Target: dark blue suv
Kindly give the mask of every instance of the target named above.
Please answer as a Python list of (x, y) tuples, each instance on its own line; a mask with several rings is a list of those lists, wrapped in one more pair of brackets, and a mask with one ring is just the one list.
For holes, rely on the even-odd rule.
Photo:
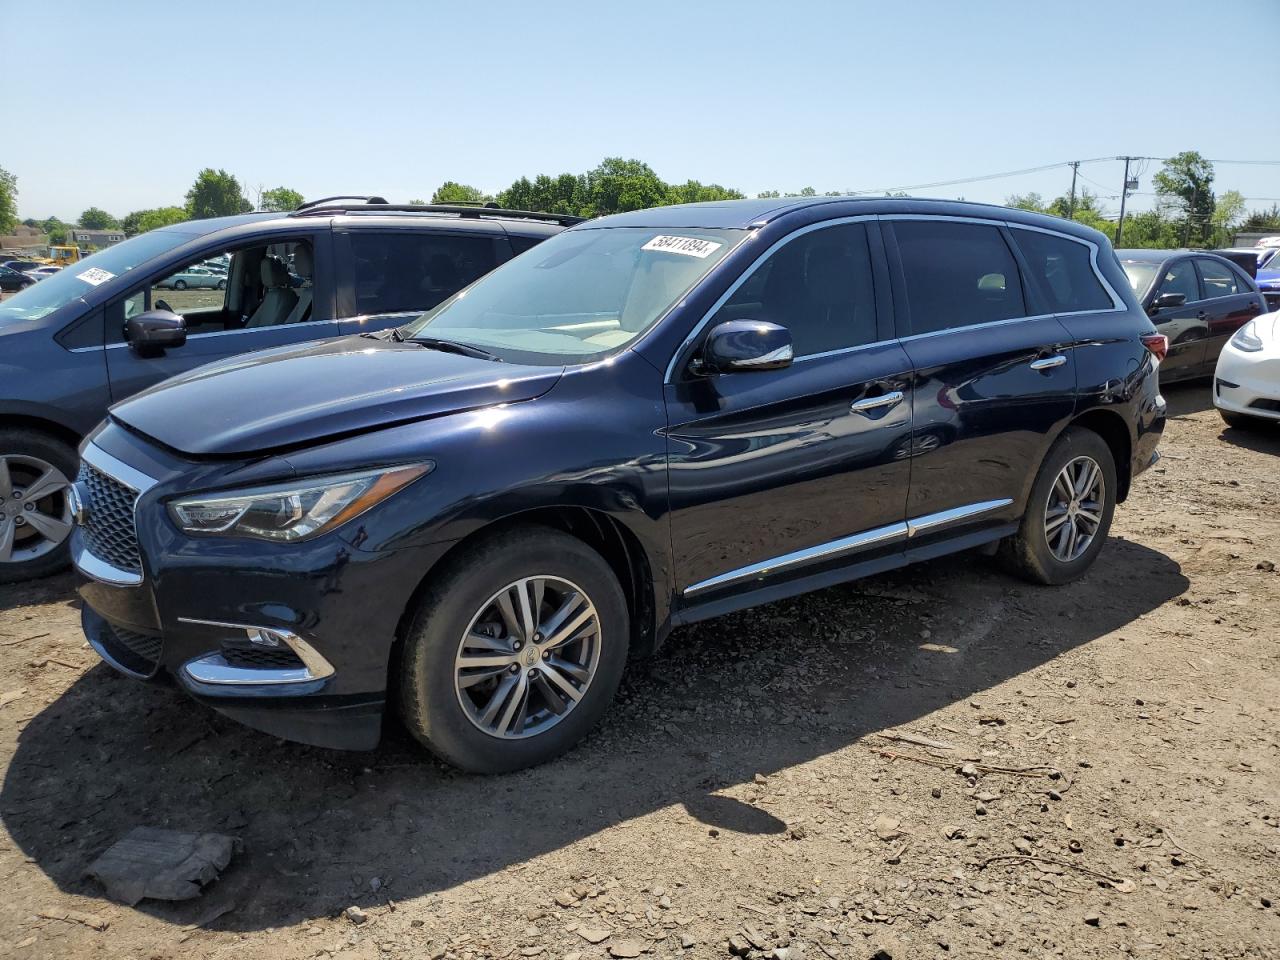
[(109, 405), (165, 378), (234, 354), (396, 326), (436, 305), (479, 276), (581, 218), (474, 207), (389, 205), (374, 198), (325, 198), (289, 214), (267, 213), (189, 222), (143, 234), (65, 268), (0, 305), (0, 584), (47, 574), (67, 565), (71, 513), (66, 491), (76, 472), (76, 445), (103, 418)]
[(1105, 237), (1070, 222), (1008, 209), (942, 201), (820, 199), (727, 202), (663, 208), (594, 220), (554, 236), (401, 328), (304, 347), (288, 346), (205, 367), (121, 403), (83, 445), (73, 543), (88, 641), (114, 667), (140, 679), (168, 673), (194, 697), (247, 724), (290, 739), (346, 748), (372, 748), (389, 704), (424, 745), (458, 766), (482, 772), (514, 769), (559, 755), (592, 728), (613, 697), (629, 653), (652, 653), (678, 625), (960, 550), (983, 547), (1035, 582), (1060, 584), (1083, 575), (1104, 545), (1115, 506), (1154, 459), (1165, 416), (1156, 373), (1167, 342), (1140, 308)]

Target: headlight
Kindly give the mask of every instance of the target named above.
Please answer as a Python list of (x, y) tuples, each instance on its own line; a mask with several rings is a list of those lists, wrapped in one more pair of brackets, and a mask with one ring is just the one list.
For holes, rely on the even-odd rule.
[(169, 513), (175, 524), (186, 533), (207, 536), (241, 536), (276, 541), (299, 541), (327, 531), (361, 514), (432, 469), (432, 464), (419, 464), (389, 469), (316, 478), (257, 488), (177, 499), (168, 504)]
[(1263, 349), (1263, 343), (1257, 332), (1255, 321), (1250, 321), (1236, 331), (1230, 341), (1231, 345), (1242, 351), (1249, 352), (1256, 352)]

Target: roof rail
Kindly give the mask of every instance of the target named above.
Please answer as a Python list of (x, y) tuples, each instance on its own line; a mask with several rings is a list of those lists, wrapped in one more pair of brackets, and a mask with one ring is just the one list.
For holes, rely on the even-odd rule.
[(301, 203), (293, 212), (299, 212), (311, 209), (338, 200), (362, 200), (366, 203), (386, 204), (387, 202), (384, 198), (374, 195), (335, 195)]
[[(317, 206), (327, 201), (315, 201), (304, 205), (292, 212), (290, 216), (321, 216), (341, 214), (423, 213), (446, 214), (468, 219), (491, 218), (524, 219), (543, 221), (565, 226), (571, 226), (586, 221), (585, 217), (534, 211), (507, 209), (486, 203), (482, 206), (470, 203), (430, 204), (391, 204), (376, 198), (370, 198), (368, 202), (356, 205), (340, 204)], [(361, 199), (355, 198), (333, 197), (326, 200)]]

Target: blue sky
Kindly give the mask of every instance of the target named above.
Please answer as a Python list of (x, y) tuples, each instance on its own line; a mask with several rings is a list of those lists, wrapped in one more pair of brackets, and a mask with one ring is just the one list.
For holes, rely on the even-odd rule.
[[(1215, 160), (1280, 160), (1280, 126), (1273, 119), (1273, 46), (1280, 33), (1280, 0), (1001, 2), (692, 2), (364, 2), (61, 3), (39, 13), (25, 0), (0, 0), (4, 84), (10, 104), (0, 137), (0, 166), (18, 175), (20, 215), (71, 219), (91, 204), (120, 216), (134, 209), (179, 203), (200, 167), (224, 167), (250, 187), (288, 185), (311, 197), (342, 192), (378, 192), (397, 202), (427, 196), (447, 178), (497, 191), (519, 175), (585, 171), (610, 154), (643, 159), (670, 182), (697, 179), (756, 191), (897, 187), (1121, 154), (1161, 157), (1192, 148)], [(1015, 192), (1065, 193), (1071, 172), (1062, 170), (914, 192), (996, 202)], [(1280, 166), (1219, 165), (1216, 188), (1241, 190), (1258, 207), (1280, 198)], [(1084, 165), (1082, 185), (1108, 196), (1120, 193), (1120, 163)], [(1150, 191), (1155, 162), (1142, 174), (1140, 191)]]

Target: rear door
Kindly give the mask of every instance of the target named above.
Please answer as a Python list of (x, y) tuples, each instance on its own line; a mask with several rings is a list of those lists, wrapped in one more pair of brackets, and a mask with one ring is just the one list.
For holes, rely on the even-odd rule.
[(400, 326), (435, 306), (512, 256), (506, 235), (495, 225), (494, 232), (451, 230), (430, 230), (384, 227), (354, 227), (337, 232), (335, 239), (342, 268), (339, 299), (342, 332), (349, 334), (369, 332)]
[(1161, 308), (1148, 312), (1158, 332), (1165, 335), (1169, 342), (1168, 352), (1160, 367), (1161, 380), (1174, 380), (1199, 375), (1205, 363), (1206, 347), (1209, 331), (1207, 306), (1202, 299), (1198, 275), (1191, 257), (1186, 257), (1165, 263), (1150, 296), (1150, 303), (1164, 294), (1180, 294), (1186, 298), (1181, 306)]
[[(328, 231), (261, 238), (205, 251), (163, 269), (106, 306), (106, 354), (113, 402), (117, 402), (153, 384), (206, 363), (238, 354), (337, 336), (341, 332), (332, 314), (332, 259)], [(188, 331), (187, 343), (156, 356), (144, 356), (123, 340), (126, 319), (151, 309), (169, 309), (185, 317)], [(210, 277), (210, 288), (169, 289), (158, 286), (197, 262), (226, 253), (233, 263), (226, 279)], [(278, 267), (264, 269), (263, 260), (272, 260)]]
[(1074, 413), (1076, 386), (1073, 338), (1024, 285), (1006, 228), (997, 222), (938, 217), (887, 218), (884, 224), (895, 283), (894, 298), (904, 347), (914, 366), (912, 465), (907, 515), (915, 544), (1012, 521), (1019, 514), (1022, 500), (1050, 440)]
[(1207, 316), (1205, 352), (1202, 361), (1206, 375), (1212, 372), (1222, 348), (1237, 329), (1262, 312), (1259, 295), (1254, 291), (1250, 282), (1230, 263), (1207, 257), (1196, 257), (1195, 261), (1203, 294), (1202, 308)]

